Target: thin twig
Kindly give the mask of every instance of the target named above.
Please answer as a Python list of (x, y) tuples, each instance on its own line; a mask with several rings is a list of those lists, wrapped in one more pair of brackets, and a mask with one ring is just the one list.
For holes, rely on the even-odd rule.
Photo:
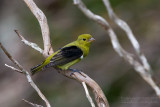
[(44, 107), (41, 105), (39, 105), (31, 102), (24, 99), (22, 99), (23, 101), (34, 107)]
[[(150, 72), (151, 70), (150, 66), (147, 60), (144, 55), (144, 54), (141, 53), (139, 44), (137, 40), (135, 38), (132, 32), (128, 26), (124, 21), (117, 22), (117, 23), (126, 33), (127, 34), (129, 32), (129, 36), (127, 35), (130, 40), (134, 48), (139, 56), (139, 57), (142, 62), (142, 65), (140, 62), (133, 58), (133, 56), (131, 54), (124, 50), (120, 44), (116, 34), (115, 34), (113, 30), (107, 21), (103, 18), (102, 17), (95, 14), (90, 11), (81, 0), (73, 0), (75, 5), (77, 5), (80, 10), (90, 19), (91, 19), (99, 24), (106, 30), (109, 35), (111, 39), (112, 45), (114, 50), (130, 64), (132, 65), (135, 70), (136, 71), (140, 74), (143, 79), (154, 89), (158, 97), (160, 98), (160, 89), (156, 84), (154, 80), (153, 80)], [(113, 10), (111, 8), (108, 13), (112, 15), (112, 17), (110, 18), (114, 18), (115, 21), (116, 16), (117, 15), (113, 14)], [(125, 30), (126, 27), (131, 31), (127, 31)], [(110, 8), (110, 5), (108, 6), (108, 4), (104, 4), (107, 6), (109, 7), (106, 8)], [(118, 18), (117, 20), (119, 20)]]
[(25, 73), (23, 72), (22, 71), (18, 69), (13, 67), (6, 64), (5, 65), (5, 66), (19, 73)]
[(2, 44), (3, 43), (0, 43), (0, 47), (8, 57), (20, 70), (22, 70), (22, 66), (9, 54)]
[(27, 80), (30, 84), (35, 90), (41, 98), (43, 101), (44, 99), (44, 103), (45, 102), (47, 107), (51, 107), (50, 103), (49, 102), (46, 98), (42, 93), (40, 90), (33, 81), (29, 73), (27, 72), (29, 71), (27, 71), (13, 58), (1, 43), (0, 42), (0, 46), (3, 51), (14, 64), (18, 67), (20, 68), (18, 69), (22, 70), (20, 71), (24, 73), (27, 79)]
[(26, 40), (18, 31), (19, 30), (15, 30), (15, 31), (20, 39), (21, 39), (22, 42), (27, 45), (33, 48), (38, 51), (39, 51), (39, 53), (43, 54), (43, 51), (37, 44), (27, 41)]
[(89, 91), (88, 90), (85, 82), (82, 82), (82, 84), (84, 88), (86, 95), (86, 96), (88, 99), (92, 107), (95, 107), (95, 105), (92, 99), (89, 94)]
[(48, 57), (51, 53), (52, 55), (53, 51), (50, 40), (50, 36), (49, 29), (46, 16), (45, 15), (42, 11), (43, 10), (40, 10), (36, 4), (35, 4), (33, 0), (24, 0), (24, 1), (30, 9), (31, 11), (37, 19), (40, 25), (43, 39), (44, 45), (44, 49), (43, 53), (45, 57)]

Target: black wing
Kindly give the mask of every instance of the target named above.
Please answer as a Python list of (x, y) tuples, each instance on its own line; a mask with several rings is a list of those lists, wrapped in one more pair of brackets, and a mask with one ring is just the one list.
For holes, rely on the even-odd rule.
[(69, 47), (65, 47), (60, 50), (62, 51), (60, 51), (55, 55), (51, 58), (50, 63), (43, 68), (46, 68), (53, 66), (62, 65), (63, 65), (72, 61), (79, 58), (83, 55), (83, 51), (79, 48), (76, 46), (71, 46)]

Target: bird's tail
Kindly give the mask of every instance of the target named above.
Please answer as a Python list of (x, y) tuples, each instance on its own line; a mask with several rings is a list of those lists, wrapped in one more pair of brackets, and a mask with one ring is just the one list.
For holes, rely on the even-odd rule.
[(42, 70), (45, 65), (43, 61), (42, 63), (32, 68), (31, 67), (31, 71), (30, 69), (32, 75), (33, 75), (37, 72)]

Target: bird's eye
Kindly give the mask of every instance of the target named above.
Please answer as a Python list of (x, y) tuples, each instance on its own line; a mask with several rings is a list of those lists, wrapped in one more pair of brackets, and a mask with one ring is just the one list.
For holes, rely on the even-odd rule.
[(87, 39), (83, 38), (83, 42), (84, 41)]

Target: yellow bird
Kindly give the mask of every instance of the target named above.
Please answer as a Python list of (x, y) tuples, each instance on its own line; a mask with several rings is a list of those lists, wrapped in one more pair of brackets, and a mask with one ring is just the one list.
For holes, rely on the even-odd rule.
[(69, 67), (77, 63), (82, 59), (88, 55), (90, 46), (91, 44), (95, 39), (89, 34), (82, 34), (81, 36), (80, 34), (77, 40), (66, 45), (51, 55), (48, 58), (47, 57), (45, 61), (38, 65), (32, 68), (31, 67), (31, 71), (32, 75), (39, 71), (43, 70), (44, 68), (53, 67), (57, 67), (63, 70), (67, 70), (69, 69), (73, 71), (74, 72), (78, 72), (73, 69), (70, 69)]

